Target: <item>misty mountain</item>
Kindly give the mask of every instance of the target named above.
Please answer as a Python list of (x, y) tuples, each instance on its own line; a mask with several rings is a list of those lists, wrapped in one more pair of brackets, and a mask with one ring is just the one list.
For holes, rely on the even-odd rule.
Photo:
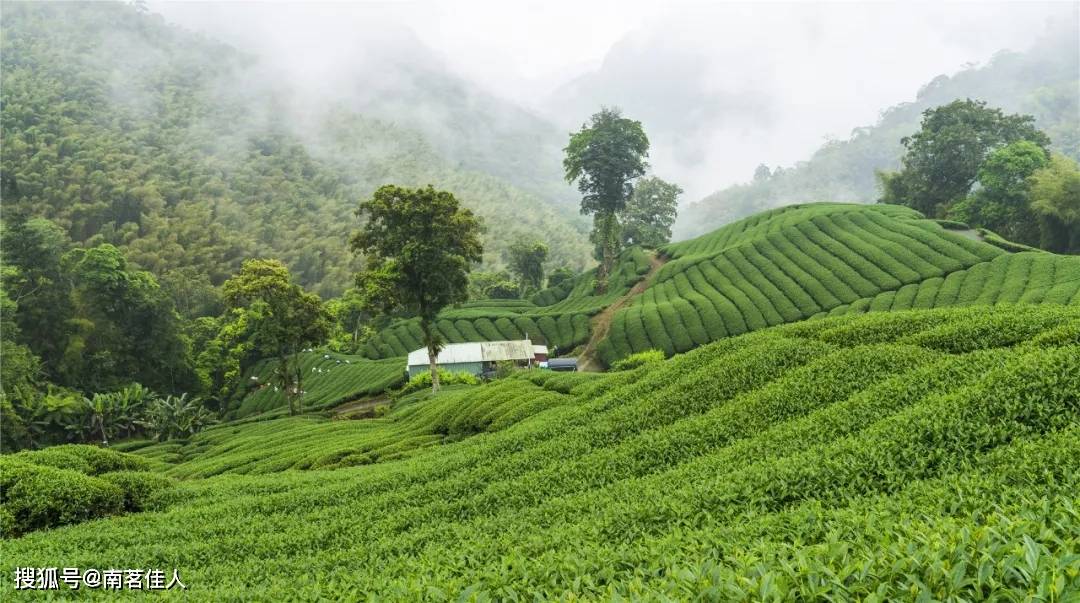
[[(507, 137), (499, 124), (522, 117), (509, 108), (493, 108), (495, 101), (429, 73), (420, 79), (440, 82), (415, 93), (419, 99), (440, 97), (457, 117), (442, 139), (418, 115), (430, 109), (389, 115), (390, 94), (374, 94), (362, 115), (349, 101), (309, 105), (310, 91), (291, 89), (288, 82), (267, 77), (264, 59), (118, 3), (40, 4), (5, 3), (3, 25), (2, 191), (6, 221), (23, 215), (45, 217), (59, 223), (74, 241), (87, 245), (108, 242), (121, 246), (131, 261), (158, 274), (192, 267), (218, 284), (250, 256), (276, 257), (286, 262), (301, 283), (329, 296), (349, 287), (357, 261), (346, 247), (349, 234), (358, 225), (354, 212), (357, 202), (381, 184), (427, 185), (450, 190), (486, 220), (486, 263), (496, 267), (506, 246), (523, 233), (549, 242), (552, 262), (581, 268), (590, 261), (585, 224), (572, 207), (521, 189), (494, 173), (513, 174), (515, 165), (533, 163), (500, 147), (520, 147), (526, 155), (547, 148), (528, 141), (551, 136), (551, 126), (521, 118), (520, 142)], [(485, 148), (451, 156), (455, 128), (465, 131), (475, 126), (477, 139), (459, 136), (460, 148)], [(518, 180), (540, 184), (551, 179), (521, 170)], [(485, 110), (491, 117), (487, 131), (479, 126)]]
[(923, 111), (959, 99), (970, 98), (985, 101), (1010, 113), (1032, 114), (1036, 119), (1036, 124), (1051, 137), (1054, 149), (1080, 160), (1080, 102), (1076, 93), (1080, 86), (1080, 56), (1077, 52), (1080, 42), (1077, 25), (1073, 23), (1061, 23), (1049, 30), (1026, 52), (999, 52), (985, 66), (968, 68), (951, 75), (938, 76), (923, 86), (912, 101), (885, 109), (875, 125), (854, 129), (846, 140), (832, 140), (821, 146), (809, 159), (788, 167), (774, 167), (767, 177), (722, 189), (682, 209), (674, 230), (676, 239), (690, 238), (732, 221), (765, 209), (802, 202), (827, 200), (873, 203), (879, 196), (875, 174), (878, 170), (897, 169), (904, 150), (900, 140), (918, 130)]
[(305, 115), (332, 105), (343, 106), (364, 115), (417, 131), (454, 167), (491, 174), (559, 206), (576, 205), (576, 192), (562, 179), (561, 152), (568, 134), (540, 115), (493, 94), (458, 73), (406, 23), (401, 23), (379, 5), (353, 5), (327, 10), (300, 4), (217, 3), (163, 4), (156, 6), (168, 20), (198, 31), (206, 32), (258, 58), (257, 72), (262, 81), (288, 84), (295, 111)]

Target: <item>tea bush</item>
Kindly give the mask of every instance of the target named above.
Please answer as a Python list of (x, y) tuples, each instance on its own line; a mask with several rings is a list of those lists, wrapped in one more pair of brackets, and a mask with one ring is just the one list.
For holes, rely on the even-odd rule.
[(1080, 304), (1080, 258), (1039, 252), (1006, 253), (998, 246), (960, 236), (906, 208), (833, 204), (809, 204), (773, 210), (732, 224), (697, 239), (668, 245), (661, 252), (671, 258), (640, 298), (614, 315), (609, 336), (599, 350), (603, 361), (609, 365), (636, 352), (657, 348), (670, 356), (722, 338), (814, 317), (920, 308), (1013, 303), (1032, 304)]
[(144, 458), (92, 445), (72, 444), (50, 447), (42, 450), (18, 452), (10, 458), (33, 464), (73, 470), (89, 475), (96, 475), (108, 472), (129, 470), (144, 471), (152, 468), (153, 464)]
[(27, 462), (3, 455), (0, 459), (0, 489), (5, 518), (4, 536), (8, 537), (35, 530), (74, 523), (121, 512), (124, 507), (124, 493), (122, 489), (106, 480), (90, 476), (80, 471)]
[(612, 371), (622, 371), (634, 369), (652, 363), (662, 361), (666, 358), (665, 354), (659, 350), (644, 350), (646, 351), (636, 353), (614, 363), (611, 368)]
[[(479, 385), (480, 379), (476, 376), (467, 372), (452, 372), (442, 369), (437, 369), (441, 385), (453, 385), (457, 384), (468, 385)], [(432, 388), (432, 381), (430, 372), (420, 372), (409, 380), (399, 391), (400, 394), (407, 394), (413, 392)]]
[[(149, 445), (136, 453), (171, 460), (164, 474), (181, 479), (153, 498), (153, 511), (28, 534), (6, 542), (0, 572), (19, 566), (106, 567), (166, 558), (180, 570), (189, 590), (158, 593), (165, 599), (226, 600), (868, 600), (1075, 600), (1080, 594), (1080, 522), (1080, 347), (1075, 340), (1080, 306), (996, 305), (826, 317), (724, 338), (666, 360), (608, 374), (580, 375), (525, 371), (481, 386), (455, 386), (433, 397), (417, 391), (379, 420), (335, 421), (306, 416), (212, 427), (164, 453)], [(109, 599), (109, 592), (84, 590), (80, 597)], [(11, 581), (2, 581), (0, 597), (13, 598)]]
[(124, 496), (123, 508), (128, 511), (140, 511), (149, 507), (155, 496), (173, 485), (173, 480), (158, 473), (143, 471), (117, 471), (100, 474), (100, 479), (118, 486), (123, 492)]
[[(303, 373), (303, 388), (305, 392), (301, 403), (304, 410), (319, 410), (329, 408), (348, 401), (375, 395), (405, 383), (406, 360), (402, 357), (374, 361), (359, 356), (342, 354), (326, 351), (303, 352), (300, 356), (300, 368)], [(229, 418), (241, 418), (274, 411), (284, 413), (288, 405), (287, 399), (274, 382), (273, 377), (276, 360), (264, 360), (254, 366), (245, 379), (247, 393), (236, 408), (229, 414)]]

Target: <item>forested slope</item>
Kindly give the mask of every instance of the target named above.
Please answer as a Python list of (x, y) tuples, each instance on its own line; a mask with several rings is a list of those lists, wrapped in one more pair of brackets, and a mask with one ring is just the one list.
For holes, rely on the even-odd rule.
[(885, 205), (807, 204), (763, 212), (693, 240), (672, 244), (660, 250), (670, 258), (641, 296), (615, 314), (609, 335), (600, 346), (601, 356), (608, 364), (629, 354), (652, 348), (663, 350), (669, 356), (721, 338), (821, 315), (883, 310), (982, 304), (1027, 303), (1080, 304), (1080, 258), (1036, 251), (1011, 254), (997, 246), (950, 231), (906, 207)]
[(1079, 27), (1073, 22), (1051, 24), (1048, 30), (1031, 48), (1021, 52), (1001, 52), (982, 66), (966, 68), (952, 75), (940, 75), (919, 90), (914, 100), (885, 109), (876, 124), (854, 129), (849, 139), (829, 141), (805, 161), (789, 167), (774, 167), (768, 177), (743, 185), (732, 186), (716, 192), (683, 209), (675, 226), (676, 240), (693, 237), (752, 214), (783, 205), (826, 200), (871, 203), (879, 197), (875, 173), (879, 170), (896, 170), (904, 150), (900, 140), (917, 132), (923, 110), (967, 98), (982, 100), (1009, 113), (1031, 114), (1035, 117), (1037, 127), (1050, 136), (1054, 149), (1080, 161), (1080, 104), (1076, 92), (1080, 82)]
[[(197, 437), (190, 448), (145, 448), (153, 471), (187, 478), (156, 489), (139, 513), (29, 534), (5, 543), (3, 571), (19, 566), (113, 567), (128, 564), (178, 567), (189, 590), (158, 593), (166, 599), (286, 598), (526, 598), (902, 599), (1071, 598), (1080, 592), (1080, 520), (1074, 495), (1080, 486), (1080, 315), (1076, 308), (1048, 305), (945, 309), (839, 317), (782, 326), (720, 341), (665, 361), (602, 376), (531, 373), (404, 406), (382, 420), (348, 423), (300, 418), (216, 428)], [(31, 454), (16, 465), (22, 479), (58, 479), (58, 472)], [(83, 597), (112, 597), (108, 591), (86, 590)]]
[(522, 191), (493, 176), (459, 168), (460, 158), (442, 156), (412, 124), (378, 121), (340, 106), (311, 108), (298, 105), (284, 84), (260, 80), (257, 59), (119, 3), (5, 3), (2, 36), (2, 191), (7, 221), (25, 215), (46, 217), (62, 225), (77, 243), (109, 242), (121, 246), (131, 261), (158, 274), (190, 266), (219, 284), (249, 256), (282, 258), (302, 284), (328, 296), (349, 287), (357, 261), (346, 247), (349, 234), (356, 228), (355, 203), (381, 184), (434, 185), (451, 191), (487, 220), (486, 261), (500, 264), (502, 251), (522, 231), (549, 241), (552, 262), (584, 268), (590, 255), (583, 222), (562, 200), (550, 202)]

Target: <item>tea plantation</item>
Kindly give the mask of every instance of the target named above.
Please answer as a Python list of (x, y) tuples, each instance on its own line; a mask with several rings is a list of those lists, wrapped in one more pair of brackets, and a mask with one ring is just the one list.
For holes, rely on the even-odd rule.
[[(2, 571), (11, 576), (14, 566), (178, 567), (188, 590), (152, 593), (166, 600), (622, 600), (988, 600), (1075, 601), (1080, 593), (1080, 307), (1031, 304), (853, 314), (772, 327), (703, 345), (687, 353), (598, 376), (527, 372), (503, 381), (405, 400), (382, 419), (350, 422), (295, 418), (214, 428), (173, 449), (151, 446), (131, 454), (171, 481), (142, 504), (144, 511), (119, 514), (116, 489), (104, 499), (103, 518), (30, 533), (3, 542)], [(32, 454), (20, 460), (20, 480), (57, 480)], [(978, 264), (982, 247), (955, 243), (955, 271)], [(5, 483), (5, 510), (26, 502), (15, 499), (20, 485)], [(0, 599), (24, 596), (3, 580)], [(114, 592), (83, 590), (87, 598), (114, 598)], [(57, 512), (59, 523), (86, 520)]]
[(703, 237), (667, 246), (661, 252), (670, 258), (642, 295), (614, 315), (608, 335), (598, 349), (607, 365), (630, 354), (649, 349), (661, 349), (670, 356), (721, 338), (821, 315), (979, 304), (1026, 303), (1080, 304), (1080, 258), (1035, 251), (1012, 254), (997, 246), (950, 231), (906, 207), (886, 205), (811, 204), (777, 209), (736, 222)]
[[(303, 375), (303, 388), (305, 392), (302, 400), (304, 410), (321, 410), (352, 400), (381, 393), (389, 388), (401, 385), (405, 379), (405, 358), (391, 358), (379, 360), (371, 360), (361, 356), (340, 354), (320, 350), (300, 353), (300, 368)], [(288, 404), (285, 394), (275, 385), (273, 376), (277, 361), (272, 359), (262, 361), (254, 366), (245, 380), (247, 391), (240, 404), (231, 414), (234, 419), (269, 412), (285, 413)]]
[[(589, 318), (624, 294), (650, 270), (649, 255), (637, 246), (624, 251), (611, 277), (607, 291), (602, 295), (595, 295), (595, 275), (589, 272), (537, 293), (531, 300), (489, 300), (468, 303), (456, 308), (444, 311), (435, 326), (445, 342), (493, 341), (523, 338), (527, 335), (536, 342), (567, 351), (585, 342), (589, 336)], [(374, 359), (405, 355), (422, 347), (422, 336), (417, 319), (401, 321), (381, 331), (367, 343), (363, 350), (364, 355)]]

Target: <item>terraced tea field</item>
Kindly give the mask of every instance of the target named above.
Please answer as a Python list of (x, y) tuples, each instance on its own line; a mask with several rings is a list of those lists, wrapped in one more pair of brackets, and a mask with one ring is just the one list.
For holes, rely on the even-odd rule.
[[(405, 358), (390, 358), (379, 360), (371, 360), (361, 356), (338, 354), (326, 350), (300, 353), (300, 366), (303, 373), (303, 409), (307, 411), (326, 409), (348, 401), (377, 394), (403, 383), (405, 379)], [(276, 360), (264, 360), (254, 366), (245, 380), (246, 392), (239, 405), (231, 414), (231, 418), (241, 418), (268, 412), (284, 413), (288, 405), (286, 397), (274, 383), (273, 376)]]
[[(595, 275), (590, 272), (538, 293), (530, 300), (488, 300), (470, 303), (443, 312), (435, 327), (446, 342), (488, 341), (529, 338), (567, 353), (589, 338), (589, 318), (623, 295), (649, 271), (649, 255), (637, 247), (632, 247), (622, 254), (604, 295), (595, 295)], [(423, 346), (418, 320), (403, 320), (382, 331), (364, 346), (363, 354), (370, 358), (402, 356)]]
[(613, 317), (610, 332), (598, 351), (607, 365), (634, 352), (661, 349), (669, 356), (726, 337), (827, 314), (960, 305), (1012, 303), (1080, 304), (1080, 258), (1040, 252), (1008, 253), (1001, 248), (948, 231), (914, 211), (900, 206), (860, 206), (836, 204), (814, 204), (782, 208), (742, 220), (698, 239), (670, 245), (661, 251), (670, 258), (643, 295)]
[[(1, 569), (10, 576), (14, 566), (177, 567), (189, 590), (154, 593), (164, 599), (223, 600), (494, 600), (987, 600), (1071, 601), (1080, 595), (1080, 376), (1080, 308), (1048, 304), (953, 308), (829, 317), (754, 331), (627, 371), (568, 377), (539, 372), (414, 400), (364, 427), (300, 418), (215, 428), (172, 452), (142, 449), (151, 470), (174, 480), (136, 512), (28, 534), (5, 542)], [(0, 598), (16, 601), (11, 580), (3, 580)], [(82, 591), (85, 598), (112, 598), (110, 592)], [(34, 472), (33, 458), (19, 462), (26, 475)], [(345, 467), (350, 454), (368, 464)]]
[[(626, 295), (650, 270), (650, 255), (635, 247), (624, 253), (610, 291), (597, 297), (591, 272), (538, 294), (531, 300), (491, 300), (470, 303), (443, 312), (436, 327), (449, 342), (533, 338), (565, 353), (590, 340), (604, 365), (643, 350), (659, 349), (669, 356), (727, 337), (805, 319), (862, 312), (994, 304), (1080, 304), (1080, 258), (1035, 251), (1014, 252), (949, 231), (908, 208), (887, 205), (813, 204), (778, 209), (742, 220), (697, 239), (667, 246), (660, 252), (669, 260), (643, 287), (641, 295)], [(316, 410), (379, 393), (400, 383), (403, 354), (423, 346), (417, 321), (406, 319), (381, 332), (364, 347), (364, 357), (314, 354), (304, 357), (306, 408)], [(285, 397), (269, 388), (254, 389), (231, 416), (244, 417), (285, 408)], [(608, 331), (591, 334), (591, 320), (608, 305), (624, 303), (605, 323)], [(268, 383), (271, 362), (256, 368), (261, 383)]]

